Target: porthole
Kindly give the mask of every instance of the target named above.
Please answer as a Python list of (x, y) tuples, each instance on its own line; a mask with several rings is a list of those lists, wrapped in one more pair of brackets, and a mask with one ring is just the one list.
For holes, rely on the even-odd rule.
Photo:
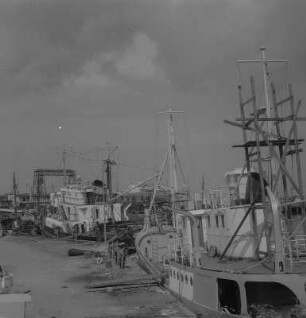
[(191, 287), (193, 285), (193, 281), (192, 277), (190, 277), (190, 281)]
[(169, 238), (172, 239), (174, 237), (171, 235), (169, 235)]
[(147, 243), (150, 244), (152, 242), (149, 240), (147, 240)]

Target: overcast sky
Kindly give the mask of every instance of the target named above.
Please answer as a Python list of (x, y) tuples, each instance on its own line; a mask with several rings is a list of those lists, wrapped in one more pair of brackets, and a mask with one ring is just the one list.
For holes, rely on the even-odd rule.
[[(193, 188), (199, 185), (202, 172), (213, 183), (220, 183), (226, 171), (242, 165), (244, 153), (231, 149), (231, 144), (241, 143), (241, 132), (222, 123), (224, 119), (232, 119), (238, 116), (237, 71), (236, 61), (240, 58), (255, 58), (260, 56), (259, 48), (263, 45), (267, 47), (267, 56), (290, 59), (289, 71), (285, 73), (293, 84), (296, 97), (306, 100), (306, 18), (306, 0), (80, 0), (0, 0), (0, 143), (1, 147), (0, 192), (11, 191), (12, 173), (16, 170), (21, 190), (31, 183), (34, 168), (59, 168), (60, 152), (64, 144), (91, 157), (94, 149), (105, 147), (107, 142), (118, 147), (117, 159), (121, 162), (119, 178), (121, 190), (130, 183), (151, 175), (150, 171), (132, 168), (126, 165), (155, 169), (161, 157), (161, 140), (167, 135), (165, 118), (156, 114), (171, 104), (174, 109), (185, 111), (178, 118), (178, 145), (182, 150)], [(76, 159), (71, 157), (67, 160), (73, 168), (78, 168), (84, 180), (97, 177), (102, 169), (87, 162), (76, 163)], [(301, 132), (306, 134), (305, 124), (300, 124)], [(305, 105), (300, 114), (305, 115)]]

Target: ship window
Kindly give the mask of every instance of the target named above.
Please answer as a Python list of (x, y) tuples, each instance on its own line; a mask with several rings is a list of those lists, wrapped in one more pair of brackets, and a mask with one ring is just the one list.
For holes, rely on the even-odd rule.
[(207, 219), (207, 226), (210, 227), (211, 227), (210, 217), (208, 214)]
[(252, 313), (260, 306), (271, 306), (277, 308), (291, 306), (299, 304), (298, 298), (296, 296), (289, 288), (279, 283), (273, 282), (246, 282), (245, 286), (247, 301), (248, 312)]
[(221, 215), (221, 222), (223, 229), (225, 226), (225, 219), (224, 215)]
[(220, 309), (234, 315), (239, 315), (241, 311), (241, 303), (239, 286), (237, 282), (233, 280), (221, 279), (217, 279), (218, 287), (218, 293), (219, 303)]
[(219, 228), (219, 219), (217, 214), (215, 217), (215, 219), (216, 227)]

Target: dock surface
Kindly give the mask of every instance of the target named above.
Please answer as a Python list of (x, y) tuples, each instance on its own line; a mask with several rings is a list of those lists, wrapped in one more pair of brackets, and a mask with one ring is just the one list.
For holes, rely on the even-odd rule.
[(49, 239), (40, 237), (18, 236), (7, 236), (0, 239), (0, 263), (3, 267), (14, 275), (14, 288), (16, 292), (30, 293), (32, 301), (27, 303), (26, 318), (89, 318), (124, 317), (128, 318), (141, 317), (168, 317), (177, 318), (194, 317), (196, 316), (186, 309), (167, 291), (163, 290), (156, 286), (144, 286), (123, 290), (110, 288), (106, 290), (92, 291), (85, 288), (86, 285), (119, 278), (122, 279), (144, 274), (133, 259), (128, 259), (125, 270), (115, 267), (111, 269), (103, 265), (98, 266), (94, 260), (83, 256), (69, 257), (66, 252), (71, 248), (82, 248), (94, 251), (98, 246), (88, 243), (78, 243), (71, 241)]

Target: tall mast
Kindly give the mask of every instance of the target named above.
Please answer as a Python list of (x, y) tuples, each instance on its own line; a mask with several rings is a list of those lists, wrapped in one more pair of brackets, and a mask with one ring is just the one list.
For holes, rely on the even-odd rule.
[(65, 187), (67, 183), (66, 172), (66, 167), (67, 163), (66, 160), (66, 147), (64, 142), (64, 145), (62, 157), (63, 164), (64, 178), (63, 183), (64, 181), (64, 185)]
[(178, 191), (177, 177), (177, 173), (175, 157), (175, 149), (176, 151), (175, 144), (174, 130), (173, 123), (173, 113), (172, 108), (173, 107), (169, 106), (168, 117), (168, 143), (169, 163), (170, 175), (171, 189), (172, 189), (174, 193)]
[(171, 105), (169, 105), (168, 111), (160, 113), (163, 114), (167, 114), (168, 116), (168, 130), (167, 147), (167, 151), (169, 162), (170, 180), (171, 192), (172, 202), (173, 218), (173, 222), (175, 228), (176, 226), (176, 222), (174, 212), (175, 199), (175, 195), (178, 191), (177, 171), (176, 162), (176, 151), (175, 138), (174, 131), (173, 118), (173, 114), (180, 113), (184, 113), (181, 111), (173, 111)]
[[(269, 96), (268, 81), (268, 64), (271, 63), (286, 63), (289, 61), (282, 59), (267, 59), (265, 53), (266, 50), (264, 46), (260, 48), (261, 54), (261, 59), (259, 60), (238, 60), (238, 63), (258, 63), (262, 65), (263, 81), (264, 89), (265, 103), (264, 108), (266, 112), (267, 123), (267, 127), (268, 139), (272, 139), (272, 130), (273, 124), (271, 118), (272, 118), (271, 113), (271, 105)], [(270, 152), (269, 157), (271, 158), (270, 162), (271, 180), (270, 180), (272, 185), (273, 184), (275, 177), (277, 168), (276, 167), (277, 164), (273, 158), (273, 156)], [(255, 117), (258, 114), (254, 114)]]

